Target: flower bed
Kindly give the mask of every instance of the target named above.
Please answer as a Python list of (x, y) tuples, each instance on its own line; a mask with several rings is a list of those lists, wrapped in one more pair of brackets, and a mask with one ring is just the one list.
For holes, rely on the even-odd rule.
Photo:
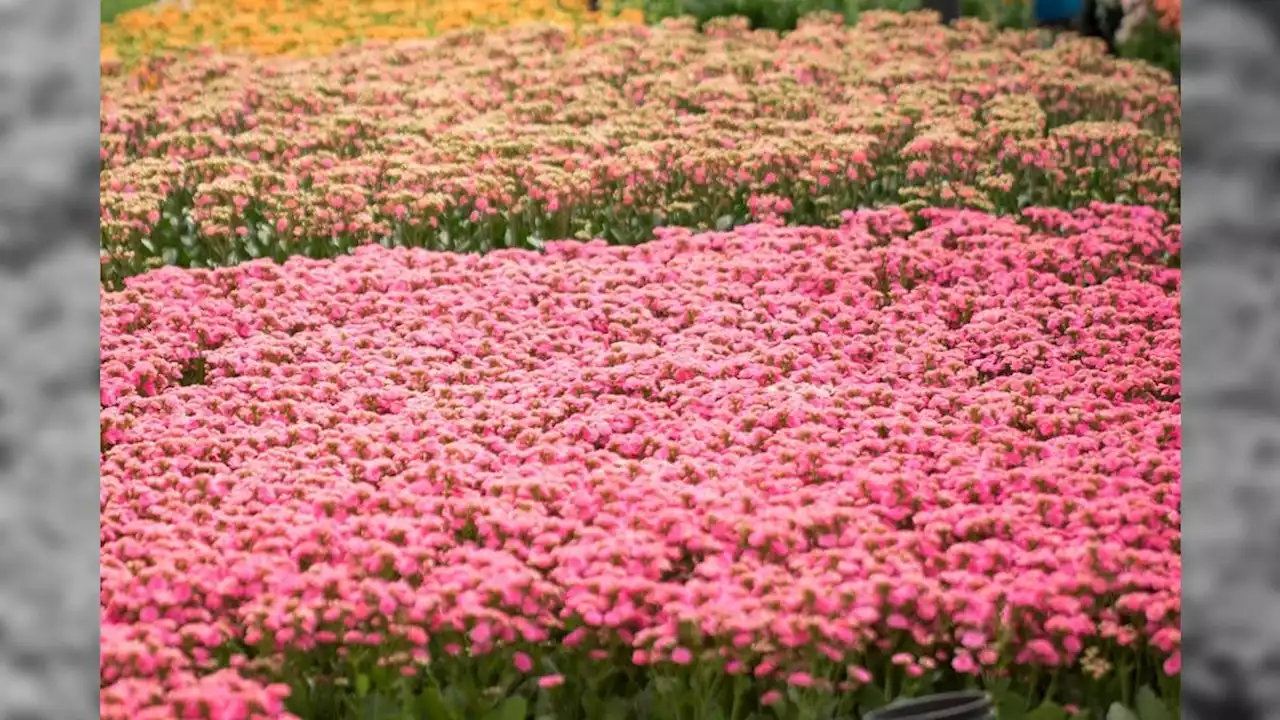
[[(690, 16), (701, 23), (720, 17), (744, 16), (749, 20), (752, 27), (785, 30), (794, 28), (799, 20), (816, 12), (833, 12), (851, 23), (870, 8), (903, 12), (917, 10), (925, 4), (919, 0), (875, 0), (871, 2), (848, 3), (843, 0), (633, 0), (642, 7), (645, 21), (652, 24), (664, 18)], [(1104, 8), (1122, 9), (1123, 21), (1115, 37), (1118, 54), (1122, 57), (1149, 62), (1178, 76), (1180, 72), (1181, 0), (1100, 0), (1097, 8), (1086, 7), (1083, 12), (1095, 12)], [(960, 9), (963, 16), (980, 19), (1004, 28), (1029, 28), (1037, 23), (1032, 0), (961, 0)]]
[(1161, 696), (1176, 708), (1180, 638), (1179, 228), (1156, 209), (1097, 205), (1084, 210), (1030, 209), (1019, 219), (955, 210), (846, 212), (837, 230), (754, 225), (719, 234), (667, 228), (642, 247), (553, 241), (543, 254), (509, 249), (479, 256), (366, 246), (335, 260), (258, 261), (218, 270), (157, 269), (102, 297), (102, 512), (103, 718), (218, 717), (233, 706), (280, 718), (282, 695), (297, 717), (566, 718), (804, 718), (863, 711), (892, 697), (980, 683), (1009, 711), (1034, 705), (1045, 719)]
[(211, 45), (230, 52), (247, 52), (259, 55), (322, 55), (358, 42), (414, 39), (455, 30), (478, 27), (498, 27), (536, 22), (568, 27), (613, 22), (637, 23), (643, 18), (638, 11), (615, 10), (611, 2), (600, 3), (609, 13), (588, 13), (588, 0), (378, 0), (374, 2), (334, 2), (327, 0), (189, 0), (190, 12), (185, 9), (181, 0), (168, 0), (165, 5), (152, 4), (126, 13), (101, 25), (102, 62), (113, 65), (123, 61), (136, 61), (161, 52), (184, 51)]
[(457, 34), (417, 44), (347, 50), (319, 60), (271, 60), (214, 56), (155, 62), (158, 87), (141, 88), (133, 74), (103, 78), (102, 173), (103, 280), (110, 285), (164, 263), (195, 267), (227, 266), (257, 258), (332, 257), (367, 242), (460, 251), (540, 247), (546, 240), (599, 237), (624, 246), (649, 240), (658, 225), (723, 228), (780, 217), (792, 224), (834, 225), (845, 208), (902, 204), (909, 208), (963, 206), (1005, 214), (1036, 205), (1075, 208), (1096, 201), (1144, 203), (1178, 218), (1180, 186), (1179, 99), (1165, 75), (1146, 66), (1107, 59), (1096, 45), (1065, 40), (1045, 50), (1037, 33), (998, 31), (975, 21), (947, 30), (924, 16), (869, 12), (853, 27), (842, 27), (829, 16), (810, 17), (796, 33), (748, 32), (739, 21), (715, 21), (700, 35), (688, 25), (587, 29), (573, 47), (566, 32), (551, 28)]

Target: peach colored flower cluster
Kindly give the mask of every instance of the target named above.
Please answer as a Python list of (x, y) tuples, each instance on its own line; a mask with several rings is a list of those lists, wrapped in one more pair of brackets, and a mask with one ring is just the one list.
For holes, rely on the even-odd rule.
[(709, 657), (770, 687), (849, 688), (891, 667), (908, 679), (937, 668), (989, 677), (1096, 663), (1098, 651), (1178, 675), (1180, 644), (1180, 228), (1152, 208), (1094, 205), (1082, 210), (1030, 209), (1015, 219), (956, 209), (847, 211), (836, 229), (750, 225), (725, 233), (666, 228), (640, 247), (553, 241), (542, 254), (516, 249), (469, 255), (367, 246), (334, 260), (259, 261), (216, 270), (157, 269), (102, 297), (102, 581), (104, 718), (157, 717), (185, 702), (204, 703), (209, 718), (279, 713), (278, 668), (319, 650), (354, 658), (371, 648), (406, 676), (455, 655), (507, 657), (510, 671), (541, 674), (544, 689), (564, 682), (543, 661), (569, 653), (676, 666)]
[(1162, 71), (1107, 57), (1098, 45), (1065, 40), (1046, 50), (1038, 33), (995, 30), (977, 21), (943, 28), (927, 16), (869, 12), (853, 28), (813, 17), (794, 33), (750, 32), (738, 21), (719, 20), (700, 34), (687, 24), (587, 29), (576, 46), (557, 28), (455, 34), (417, 43), (355, 48), (311, 60), (210, 56), (158, 59), (148, 71), (159, 87), (143, 89), (130, 74), (103, 78), (101, 178), (103, 277), (114, 288), (122, 278), (165, 264), (213, 268), (259, 258), (331, 257), (366, 243), (461, 251), (539, 247), (547, 240), (600, 237), (615, 245), (647, 241), (657, 225), (713, 229), (781, 218), (792, 224), (834, 226), (845, 209), (880, 205), (959, 206), (1007, 214), (1029, 206), (1082, 207), (1095, 200), (1156, 206), (1178, 220), (1180, 185), (1179, 94)]

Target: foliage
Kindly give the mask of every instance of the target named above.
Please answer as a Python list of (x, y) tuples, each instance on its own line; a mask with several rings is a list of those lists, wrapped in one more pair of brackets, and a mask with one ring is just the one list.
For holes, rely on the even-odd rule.
[[(836, 13), (852, 24), (867, 10), (888, 10), (902, 12), (923, 9), (922, 0), (634, 0), (642, 8), (647, 22), (657, 22), (667, 18), (692, 16), (700, 26), (714, 19), (735, 16), (747, 18), (751, 27), (783, 31), (794, 29), (802, 18), (814, 13)], [(1176, 0), (1140, 0), (1151, 4), (1152, 22), (1145, 22), (1134, 41), (1124, 43), (1122, 56), (1151, 63), (1178, 76), (1180, 72), (1180, 3)], [(961, 0), (963, 16), (979, 19), (1002, 28), (1032, 28), (1035, 24), (1030, 0)]]
[(589, 13), (587, 0), (377, 0), (373, 2), (333, 2), (329, 0), (190, 0), (190, 13), (179, 2), (145, 3), (134, 0), (104, 0), (101, 38), (103, 62), (109, 65), (121, 62), (131, 65), (165, 52), (186, 52), (209, 45), (227, 53), (250, 53), (261, 56), (292, 56), (323, 55), (354, 43), (418, 39), (456, 30), (540, 23), (572, 28), (588, 24), (639, 22), (640, 13), (603, 3), (604, 13)]
[(711, 20), (736, 16), (746, 18), (752, 28), (769, 29), (779, 31), (794, 30), (801, 18), (816, 12), (840, 14), (848, 23), (854, 23), (863, 11), (873, 9), (907, 12), (921, 9), (920, 0), (643, 0), (643, 9), (647, 22), (658, 22), (664, 19), (691, 16), (701, 25)]
[(102, 23), (111, 23), (119, 16), (125, 13), (154, 4), (154, 0), (101, 0), (100, 9), (101, 19)]
[[(1181, 689), (1179, 478), (1180, 127), (1178, 94), (1164, 72), (1104, 56), (1098, 43), (1004, 30), (971, 19), (945, 30), (927, 17), (832, 5), (734, 2), (735, 17), (636, 27), (637, 12), (585, 14), (585, 4), (196, 0), (196, 13), (147, 9), (105, 26), (102, 128), (101, 712), (106, 720), (253, 718), (325, 720), (844, 720), (901, 697), (982, 687), (1006, 720), (1178, 720)], [(1025, 5), (976, 6), (991, 23), (1017, 23)], [(500, 32), (456, 27), (543, 22)], [(188, 51), (207, 42), (246, 56)], [(794, 34), (751, 31), (796, 23)], [(435, 37), (389, 47), (379, 40)]]
[(1150, 18), (1136, 25), (1131, 34), (1119, 44), (1120, 56), (1145, 61), (1170, 72), (1174, 78), (1181, 79), (1181, 42), (1180, 33), (1171, 32), (1154, 18)]
[(162, 264), (212, 268), (257, 258), (330, 257), (369, 243), (469, 252), (537, 246), (554, 239), (601, 238), (616, 244), (641, 244), (663, 225), (722, 229), (776, 216), (798, 224), (834, 224), (843, 209), (880, 205), (965, 206), (1005, 213), (1036, 205), (1078, 208), (1097, 200), (1142, 203), (1178, 216), (1180, 191), (1177, 94), (1163, 74), (1104, 58), (1100, 46), (1065, 39), (1046, 51), (1035, 34), (995, 30), (973, 20), (949, 30), (920, 15), (869, 13), (853, 28), (818, 17), (787, 37), (749, 31), (733, 21), (717, 21), (700, 34), (679, 23), (653, 29), (623, 27), (592, 30), (573, 48), (566, 32), (551, 28), (453, 35), (428, 45), (353, 49), (335, 56), (299, 62), (210, 56), (156, 63), (150, 70), (160, 86), (141, 85), (134, 74), (103, 78), (102, 277), (109, 285)]
[(1061, 718), (1070, 711), (1122, 720), (1127, 706), (1154, 720), (1178, 707), (1180, 666), (1179, 228), (1151, 208), (1095, 205), (1075, 212), (1033, 207), (1016, 219), (954, 209), (849, 211), (836, 229), (755, 225), (720, 234), (669, 228), (638, 248), (568, 241), (480, 256), (370, 246), (331, 261), (254, 262), (211, 271), (162, 268), (102, 297), (102, 717), (223, 717), (236, 702), (306, 718), (578, 718), (801, 719), (847, 717), (905, 695), (976, 686), (991, 692), (1005, 720)]

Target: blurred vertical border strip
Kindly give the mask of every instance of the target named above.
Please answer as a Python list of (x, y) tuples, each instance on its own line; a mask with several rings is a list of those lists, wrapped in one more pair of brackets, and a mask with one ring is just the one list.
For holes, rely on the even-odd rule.
[(98, 433), (99, 274), (99, 8), (94, 0), (0, 0), (0, 718), (98, 718), (99, 611)]
[(1183, 154), (1183, 545), (1183, 718), (1199, 720), (1272, 716), (1280, 705), (1280, 506), (1280, 300), (1280, 102), (1280, 47), (1276, 4), (1236, 0), (1185, 0), (1184, 7), (1162, 2), (1166, 12), (1179, 12), (1182, 26)]

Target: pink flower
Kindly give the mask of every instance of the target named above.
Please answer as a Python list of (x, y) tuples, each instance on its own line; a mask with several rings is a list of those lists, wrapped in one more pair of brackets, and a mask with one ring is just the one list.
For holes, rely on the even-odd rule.
[[(638, 665), (657, 657), (697, 666), (704, 650), (734, 669), (827, 687), (806, 662), (884, 662), (970, 674), (995, 664), (1053, 673), (1080, 665), (1088, 648), (1151, 652), (1180, 672), (1180, 275), (1169, 259), (1180, 251), (1180, 230), (1152, 209), (1098, 205), (1071, 211), (1031, 208), (1017, 218), (955, 209), (849, 211), (834, 228), (758, 224), (715, 234), (665, 227), (654, 242), (629, 247), (550, 241), (544, 252), (504, 251), (481, 256), (366, 246), (332, 261), (250, 262), (222, 270), (157, 269), (100, 298), (104, 441), (100, 459), (102, 666), (104, 697), (131, 709), (131, 693), (256, 700), (262, 689), (227, 676), (207, 681), (212, 646), (253, 645), (276, 659), (320, 652), (347, 659), (369, 646), (393, 672), (422, 669), (429, 639), (459, 658), (497, 654), (532, 676), (541, 653), (581, 652), (585, 662), (610, 662), (625, 647)], [(873, 682), (867, 669), (849, 664), (848, 684)], [(502, 200), (479, 174), (474, 195)], [(273, 659), (240, 662), (245, 674)], [(735, 165), (707, 173), (714, 185)]]
[(788, 684), (793, 686), (805, 688), (812, 686), (814, 681), (812, 676), (804, 672), (795, 672), (788, 675), (787, 680)]
[(867, 669), (856, 666), (851, 666), (846, 669), (849, 677), (858, 684), (867, 684), (873, 681), (873, 675)]
[(958, 653), (953, 659), (951, 665), (956, 671), (962, 674), (973, 674), (977, 671), (978, 667), (970, 655), (963, 653)]

